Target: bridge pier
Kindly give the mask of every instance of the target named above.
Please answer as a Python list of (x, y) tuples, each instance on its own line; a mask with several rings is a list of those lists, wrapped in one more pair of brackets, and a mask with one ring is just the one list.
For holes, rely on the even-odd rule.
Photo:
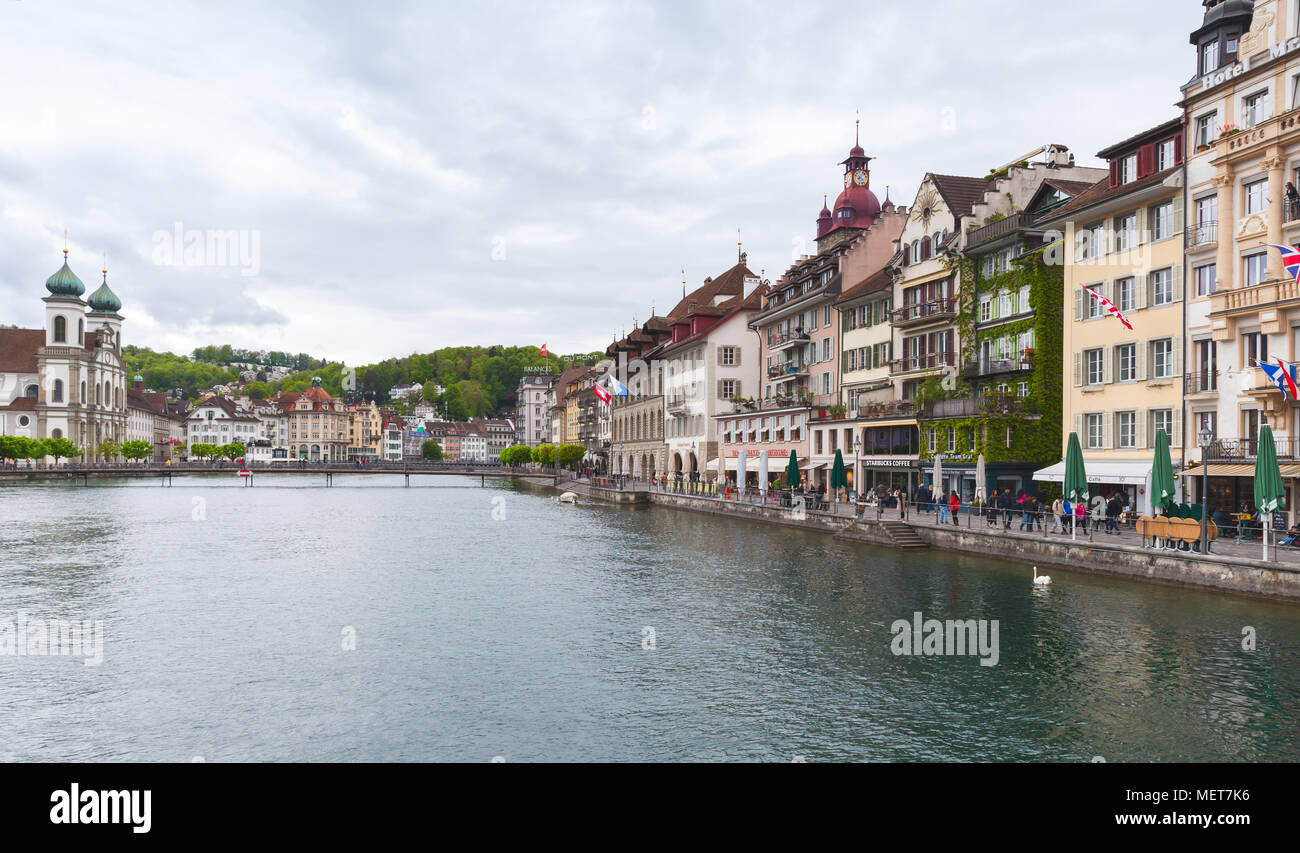
[(332, 487), (332, 472), (327, 471), (325, 472), (326, 480), (326, 487)]
[(409, 488), (410, 482), (409, 477), (409, 473), (405, 473), (404, 475), (405, 483), (405, 487)]

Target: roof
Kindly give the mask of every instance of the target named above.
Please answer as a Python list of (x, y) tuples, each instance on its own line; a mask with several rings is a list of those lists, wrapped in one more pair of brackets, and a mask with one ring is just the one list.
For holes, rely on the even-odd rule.
[(730, 304), (743, 295), (744, 283), (745, 278), (758, 278), (742, 261), (720, 275), (697, 288), (681, 300), (669, 314), (670, 319), (678, 319), (688, 313), (688, 306), (693, 302), (700, 308), (715, 306), (715, 299), (720, 296), (734, 297), (718, 303), (716, 307), (730, 310)]
[(1180, 171), (1183, 166), (1177, 165), (1140, 179), (1112, 187), (1109, 184), (1109, 177), (1101, 179), (1086, 190), (1046, 215), (1042, 222), (1049, 222), (1058, 220), (1100, 203), (1160, 184), (1171, 175)]
[(955, 218), (969, 214), (975, 204), (983, 201), (984, 193), (994, 183), (986, 178), (935, 174), (930, 172), (930, 177)]
[(1095, 184), (1091, 182), (1085, 181), (1065, 180), (1053, 178), (1046, 178), (1042, 184), (1059, 190), (1065, 194), (1071, 196), (1076, 196), (1083, 192)]
[(892, 292), (892, 277), (887, 269), (883, 268), (852, 287), (844, 291), (842, 295), (835, 300), (834, 305), (858, 299), (876, 292)]
[(46, 331), (39, 329), (0, 329), (0, 372), (25, 373), (38, 373), (37, 350), (45, 345)]
[(24, 396), (15, 398), (8, 406), (0, 406), (0, 410), (13, 411), (34, 411), (38, 402), (37, 397), (28, 397)]
[(1162, 138), (1180, 129), (1182, 125), (1182, 117), (1174, 117), (1154, 127), (1150, 128), (1112, 145), (1098, 152), (1097, 157), (1108, 160), (1121, 153), (1148, 141), (1154, 141)]

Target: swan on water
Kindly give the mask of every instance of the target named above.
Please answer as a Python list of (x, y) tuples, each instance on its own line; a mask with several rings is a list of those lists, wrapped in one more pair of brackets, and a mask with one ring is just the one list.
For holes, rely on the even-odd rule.
[(1034, 585), (1046, 585), (1051, 583), (1051, 579), (1050, 576), (1044, 575), (1041, 576), (1037, 574), (1037, 567), (1034, 565), (1033, 570), (1034, 575), (1033, 580)]
[(570, 491), (566, 491), (559, 496), (558, 501), (562, 503), (571, 503), (576, 504), (578, 495)]

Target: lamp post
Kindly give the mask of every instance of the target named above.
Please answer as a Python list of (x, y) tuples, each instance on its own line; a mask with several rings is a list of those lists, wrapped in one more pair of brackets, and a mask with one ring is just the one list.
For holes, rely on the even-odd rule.
[(854, 491), (860, 500), (862, 493), (861, 487), (863, 478), (863, 473), (861, 469), (861, 454), (860, 452), (862, 444), (861, 436), (855, 433), (853, 440), (853, 444), (855, 460), (854, 471)]
[(1213, 434), (1207, 425), (1203, 425), (1198, 434), (1198, 445), (1201, 450), (1202, 484), (1201, 506), (1202, 510), (1201, 529), (1201, 554), (1205, 556), (1208, 552), (1208, 449), (1212, 441)]

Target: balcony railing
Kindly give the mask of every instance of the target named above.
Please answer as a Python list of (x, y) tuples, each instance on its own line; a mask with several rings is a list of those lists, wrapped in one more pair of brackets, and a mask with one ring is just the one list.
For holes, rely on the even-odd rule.
[(891, 322), (897, 326), (904, 326), (955, 318), (957, 311), (957, 297), (946, 297), (942, 299), (906, 305), (891, 312)]
[(975, 246), (1005, 235), (1030, 224), (1033, 217), (1024, 212), (1017, 212), (996, 221), (970, 231), (967, 240), (967, 246)]
[(916, 403), (911, 400), (897, 400), (870, 404), (864, 408), (860, 407), (858, 411), (858, 420), (879, 420), (914, 416), (916, 412)]
[(666, 405), (666, 410), (670, 413), (676, 413), (684, 411), (687, 406), (687, 401), (683, 398), (670, 398)]
[(1295, 279), (1290, 278), (1280, 281), (1271, 281), (1252, 286), (1215, 292), (1212, 297), (1212, 313), (1249, 309), (1278, 302), (1292, 300), (1300, 298), (1300, 286)]
[(935, 401), (928, 406), (927, 416), (935, 418), (944, 418), (967, 417), (983, 415), (999, 415), (1020, 413), (1027, 411), (1026, 399), (1006, 394), (991, 394), (976, 397)]
[(1184, 394), (1194, 394), (1214, 392), (1217, 390), (1217, 372), (1196, 372), (1184, 374)]
[(1015, 357), (1003, 359), (982, 359), (979, 363), (979, 375), (986, 376), (1010, 373), (1031, 369), (1033, 360), (1032, 350), (1026, 349), (1021, 352)]
[[(1205, 459), (1211, 464), (1218, 462), (1236, 462), (1256, 459), (1259, 439), (1219, 439), (1212, 442), (1204, 453)], [(1295, 460), (1300, 454), (1300, 437), (1275, 436), (1276, 455), (1280, 459)], [(1212, 477), (1214, 472), (1211, 467), (1209, 473)]]
[(889, 361), (889, 369), (891, 374), (899, 374), (927, 370), (937, 370), (944, 366), (955, 365), (955, 355), (952, 351), (915, 356), (909, 356)]
[(1189, 249), (1217, 243), (1217, 221), (1207, 220), (1187, 227), (1185, 231), (1185, 247)]
[(775, 364), (767, 368), (766, 373), (768, 379), (773, 379), (806, 375), (808, 371), (807, 366), (794, 363), (786, 363), (782, 364)]
[(768, 344), (769, 349), (775, 351), (799, 343), (807, 343), (809, 340), (809, 333), (801, 330), (794, 330), (794, 331), (773, 335)]

